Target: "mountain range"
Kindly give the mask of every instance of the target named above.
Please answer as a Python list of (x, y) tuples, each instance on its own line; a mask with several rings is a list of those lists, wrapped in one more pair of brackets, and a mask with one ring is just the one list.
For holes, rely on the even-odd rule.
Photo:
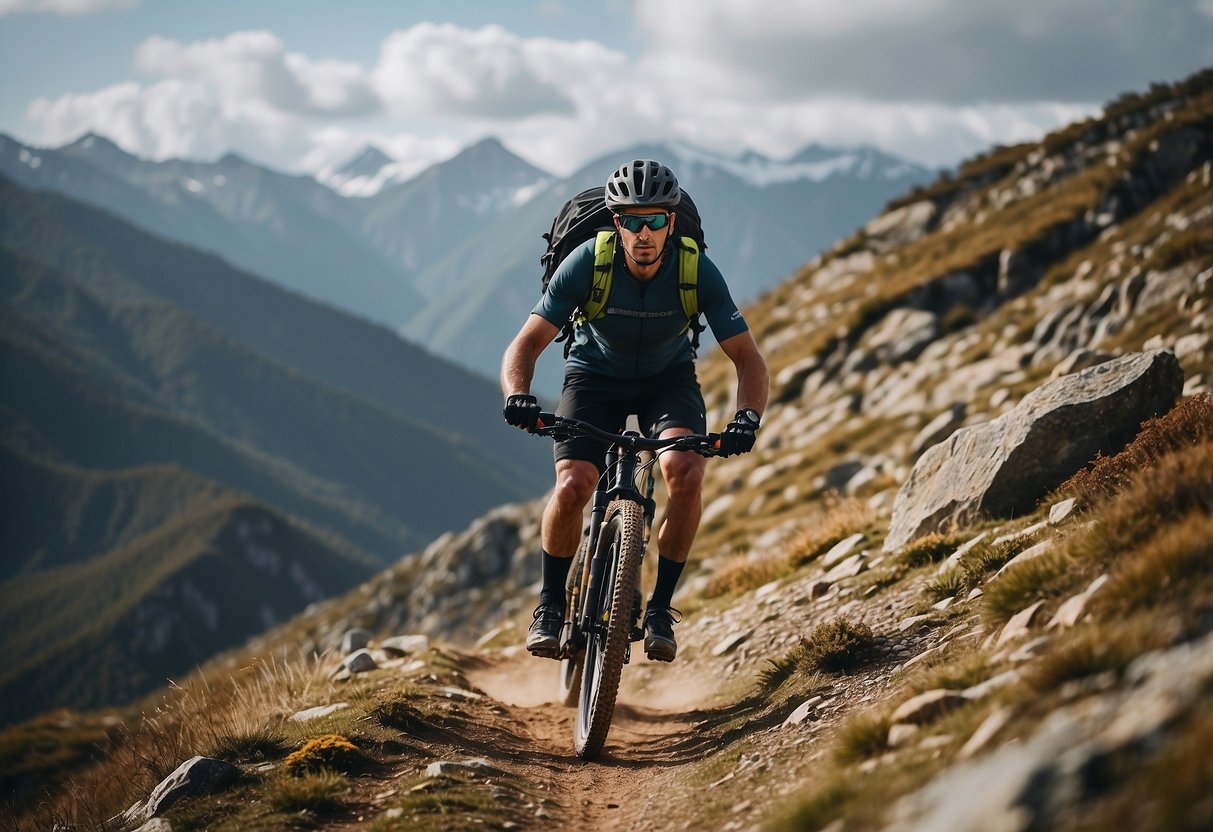
[[(373, 571), (505, 499), (529, 498), (546, 488), (551, 464), (530, 438), (502, 426), (496, 385), (413, 346), (390, 330), (278, 287), (214, 256), (152, 235), (114, 214), (49, 191), (33, 191), (0, 176), (0, 491), (5, 495), (0, 582), (7, 618), (0, 689), (6, 720), (59, 701), (110, 701), (145, 689), (313, 602), (354, 585)], [(139, 672), (137, 683), (111, 686), (92, 663), (101, 654)], [(148, 604), (184, 593), (193, 600), (168, 618), (149, 612)], [(161, 636), (131, 638), (135, 619)], [(221, 561), (242, 587), (225, 587)], [(269, 528), (263, 539), (243, 529)]]
[[(751, 300), (896, 195), (929, 179), (934, 172), (876, 150), (811, 147), (780, 162), (752, 152), (733, 158), (687, 146), (639, 145), (596, 159), (564, 179), (544, 172), (511, 153), (496, 139), (486, 139), (417, 174), (403, 175), (410, 167), (368, 147), (343, 166), (316, 179), (270, 171), (230, 154), (214, 162), (142, 160), (127, 154), (106, 138), (91, 134), (61, 148), (36, 148), (0, 136), (0, 173), (27, 187), (52, 190), (108, 210), (159, 236), (217, 254), (238, 267), (375, 322), (400, 330), (406, 337), (481, 374), (495, 377), (502, 350), (536, 300), (543, 235), (561, 203), (576, 191), (600, 183), (623, 159), (657, 157), (674, 166), (703, 212), (711, 256), (724, 271), (739, 302)], [(559, 360), (548, 359), (536, 385), (544, 392), (559, 389)]]

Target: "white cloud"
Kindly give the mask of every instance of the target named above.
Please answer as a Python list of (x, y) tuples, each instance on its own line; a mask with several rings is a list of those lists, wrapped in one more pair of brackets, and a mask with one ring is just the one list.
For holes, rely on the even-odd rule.
[(774, 3), (756, 15), (751, 4), (737, 0), (702, 3), (691, 0), (668, 0), (643, 7), (644, 25), (638, 32), (648, 39), (647, 60), (672, 72), (689, 65), (688, 80), (705, 77), (708, 84), (765, 100), (786, 100), (823, 95), (882, 100), (925, 100), (958, 104), (1052, 101), (1103, 102), (1122, 91), (1145, 86), (1149, 81), (1180, 78), (1213, 60), (1213, 22), (1198, 6), (1208, 0), (1071, 0), (1023, 0), (1014, 4), (998, 0), (852, 0), (846, 3)]
[(69, 141), (89, 130), (105, 134), (130, 152), (156, 159), (177, 156), (211, 158), (230, 150), (292, 168), (312, 147), (310, 135), (322, 120), (366, 116), (380, 111), (381, 104), (367, 82), (365, 72), (355, 64), (313, 60), (302, 54), (287, 52), (278, 38), (269, 32), (239, 32), (222, 39), (186, 44), (156, 36), (139, 45), (133, 58), (138, 71), (163, 79), (150, 84), (124, 83), (93, 92), (37, 99), (27, 108), (27, 118), (41, 127), (43, 141), (53, 144)]
[(315, 61), (299, 53), (288, 53), (280, 40), (271, 32), (236, 32), (226, 38), (186, 44), (156, 36), (140, 44), (135, 53), (135, 67), (148, 74), (189, 80), (210, 87), (228, 107), (265, 106), (286, 113), (338, 116), (355, 116), (373, 114), (379, 107), (378, 99), (370, 87), (364, 72), (359, 65), (334, 61)]
[(779, 158), (813, 143), (873, 145), (930, 164), (948, 165), (991, 146), (1033, 139), (1123, 92), (1188, 73), (1143, 70), (1173, 60), (1177, 65), (1213, 50), (1212, 0), (1175, 0), (1158, 10), (1147, 0), (1024, 0), (1018, 5), (986, 0), (851, 0), (847, 3), (791, 3), (780, 0), (757, 15), (748, 0), (665, 0), (636, 7), (635, 56), (589, 41), (522, 37), (494, 24), (476, 29), (427, 22), (386, 35), (373, 66), (327, 60), (291, 51), (271, 32), (237, 32), (221, 39), (185, 43), (153, 36), (136, 49), (135, 66), (153, 81), (37, 100), (27, 111), (49, 144), (70, 140), (89, 128), (107, 134), (131, 151), (159, 158), (172, 154), (212, 157), (230, 149), (285, 169), (316, 171), (339, 165), (370, 141), (418, 170), (487, 135), (498, 135), (512, 150), (552, 172), (569, 173), (593, 157), (643, 141), (673, 139), (728, 153), (754, 149)]
[(128, 10), (138, 5), (138, 0), (0, 0), (0, 17), (12, 14), (48, 13), (66, 16), (76, 16), (113, 11)]
[(390, 34), (382, 44), (378, 62), (372, 74), (374, 85), (393, 113), (405, 118), (418, 114), (478, 118), (508, 121), (545, 113), (572, 113), (575, 107), (564, 81), (590, 66), (597, 57), (609, 59), (612, 54), (599, 45), (587, 42), (572, 43), (539, 38), (525, 39), (493, 24), (472, 31), (449, 24), (424, 23)]
[(51, 145), (70, 141), (88, 130), (108, 136), (129, 152), (154, 158), (184, 157), (209, 159), (232, 149), (265, 159), (273, 158), (283, 151), (300, 152), (303, 148), (289, 119), (268, 109), (244, 108), (238, 111), (228, 111), (214, 90), (196, 82), (180, 79), (169, 79), (146, 87), (135, 83), (118, 84), (92, 93), (66, 95), (55, 99), (39, 98), (30, 104), (26, 117), (41, 126), (43, 141)]

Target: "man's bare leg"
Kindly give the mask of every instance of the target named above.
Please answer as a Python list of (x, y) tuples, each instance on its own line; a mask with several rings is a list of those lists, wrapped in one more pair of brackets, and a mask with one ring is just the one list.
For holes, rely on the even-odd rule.
[[(670, 452), (659, 456), (660, 463), (667, 490), (667, 507), (657, 536), (659, 553), (656, 584), (647, 606), (644, 623), (644, 649), (649, 658), (658, 661), (673, 661), (677, 648), (672, 625), (681, 619), (670, 609), (674, 591), (690, 552), (698, 527), (702, 511), (701, 491), (706, 463), (702, 457), (688, 452)], [(686, 428), (672, 428), (662, 432), (662, 438), (692, 433)]]
[(565, 584), (572, 557), (576, 552), (581, 534), (583, 509), (593, 491), (598, 478), (598, 470), (594, 464), (579, 460), (559, 460), (556, 465), (556, 485), (544, 513), (541, 532), (542, 546), (542, 587), (539, 601), (525, 646), (533, 655), (550, 658), (559, 658), (559, 635), (565, 612)]

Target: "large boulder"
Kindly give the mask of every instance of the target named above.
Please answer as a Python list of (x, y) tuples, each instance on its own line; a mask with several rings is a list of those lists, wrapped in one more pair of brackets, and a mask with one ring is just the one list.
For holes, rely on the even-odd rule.
[(166, 811), (180, 799), (211, 794), (223, 788), (240, 776), (240, 770), (226, 761), (199, 756), (195, 756), (183, 763), (158, 785), (147, 799), (130, 807), (125, 813), (110, 820), (118, 826), (127, 826), (142, 824)]
[(1183, 374), (1172, 352), (1160, 350), (1128, 355), (1048, 382), (1025, 397), (1015, 408), (991, 422), (960, 429), (944, 441), (925, 450), (897, 496), (884, 550), (895, 551), (918, 537), (951, 525), (963, 526), (981, 515), (1004, 517), (1032, 512), (1038, 500), (1098, 455), (1116, 453), (1135, 436), (1144, 420), (1169, 410), (1182, 390)]

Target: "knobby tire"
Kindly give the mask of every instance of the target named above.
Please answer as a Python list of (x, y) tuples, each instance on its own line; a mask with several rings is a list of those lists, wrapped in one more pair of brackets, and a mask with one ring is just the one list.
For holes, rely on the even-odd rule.
[(605, 635), (597, 632), (589, 634), (584, 655), (580, 699), (575, 731), (575, 751), (583, 759), (594, 759), (600, 754), (609, 731), (625, 657), (628, 649), (633, 622), (635, 592), (639, 582), (644, 530), (643, 508), (632, 500), (616, 500), (608, 506), (597, 548), (608, 556), (596, 618), (601, 621), (604, 611), (608, 615)]

